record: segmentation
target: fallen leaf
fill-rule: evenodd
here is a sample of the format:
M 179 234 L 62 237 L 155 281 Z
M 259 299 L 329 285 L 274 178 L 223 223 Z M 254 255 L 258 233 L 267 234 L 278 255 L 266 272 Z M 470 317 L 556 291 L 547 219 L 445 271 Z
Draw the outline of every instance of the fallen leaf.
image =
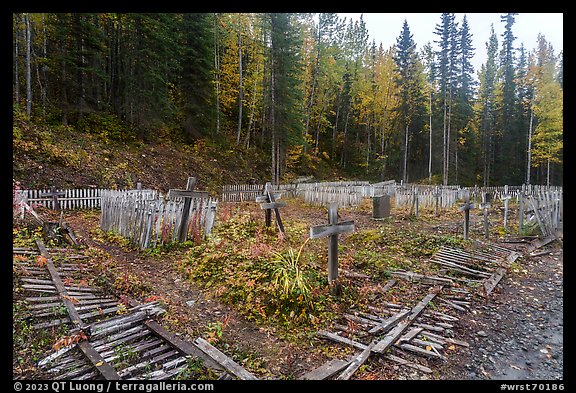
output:
M 99 362 L 98 362 L 94 365 L 97 367 L 104 365 L 103 364 L 103 362 L 101 361 Z
M 42 267 L 43 267 L 47 265 L 48 259 L 41 255 L 39 255 L 36 260 L 36 262 L 37 266 Z
M 431 351 L 432 350 L 432 346 L 427 346 L 425 347 L 427 351 Z
M 455 345 L 451 345 L 447 348 L 450 350 L 454 350 L 452 351 L 456 350 L 456 349 Z

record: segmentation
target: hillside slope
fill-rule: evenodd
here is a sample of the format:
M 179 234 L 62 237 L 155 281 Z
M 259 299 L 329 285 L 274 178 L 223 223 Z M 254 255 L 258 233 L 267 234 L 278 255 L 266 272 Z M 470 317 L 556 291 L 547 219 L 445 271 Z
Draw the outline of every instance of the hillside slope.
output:
M 70 126 L 54 126 L 34 124 L 23 118 L 15 118 L 13 125 L 13 179 L 20 182 L 24 188 L 42 188 L 53 186 L 64 188 L 83 188 L 87 187 L 110 188 L 132 188 L 140 181 L 144 187 L 166 191 L 170 188 L 184 188 L 188 176 L 196 176 L 198 187 L 215 195 L 219 193 L 223 184 L 247 183 L 252 177 L 260 184 L 269 178 L 269 160 L 261 151 L 228 145 L 226 141 L 216 142 L 200 138 L 192 145 L 175 142 L 169 136 L 158 135 L 154 141 L 145 142 L 137 140 L 121 142 L 96 134 L 81 132 Z

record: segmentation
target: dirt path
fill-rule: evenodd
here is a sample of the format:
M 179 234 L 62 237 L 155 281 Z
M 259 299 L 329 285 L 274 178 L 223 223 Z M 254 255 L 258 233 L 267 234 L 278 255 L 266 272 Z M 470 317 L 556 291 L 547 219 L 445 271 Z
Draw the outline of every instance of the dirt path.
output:
M 458 332 L 465 333 L 471 346 L 468 351 L 463 351 L 460 360 L 447 365 L 443 373 L 443 379 L 542 380 L 563 380 L 563 247 L 556 242 L 537 251 L 550 250 L 551 254 L 534 257 L 524 257 L 518 260 L 512 271 L 504 277 L 491 297 L 468 318 L 462 320 Z

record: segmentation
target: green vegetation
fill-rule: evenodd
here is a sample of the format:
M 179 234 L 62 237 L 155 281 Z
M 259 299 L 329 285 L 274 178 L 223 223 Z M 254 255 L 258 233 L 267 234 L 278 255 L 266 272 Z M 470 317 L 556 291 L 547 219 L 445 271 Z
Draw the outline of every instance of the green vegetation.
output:
M 329 308 L 332 300 L 329 294 L 324 269 L 312 262 L 318 258 L 313 250 L 307 247 L 307 242 L 303 240 L 296 253 L 292 243 L 300 241 L 295 239 L 288 242 L 280 240 L 274 229 L 262 227 L 262 223 L 252 220 L 249 214 L 236 214 L 227 221 L 216 227 L 214 235 L 206 243 L 191 248 L 188 259 L 181 263 L 180 268 L 188 277 L 224 302 L 231 304 L 248 319 L 264 325 L 276 326 L 287 333 L 295 327 L 310 327 L 321 320 L 330 321 Z M 293 234 L 289 231 L 289 238 L 294 238 Z

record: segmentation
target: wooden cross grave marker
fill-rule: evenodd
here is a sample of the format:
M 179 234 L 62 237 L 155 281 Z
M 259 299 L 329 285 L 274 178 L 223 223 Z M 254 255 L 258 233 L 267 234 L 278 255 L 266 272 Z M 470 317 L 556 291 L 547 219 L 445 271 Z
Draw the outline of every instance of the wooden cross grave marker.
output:
M 55 186 L 51 186 L 50 188 L 50 192 L 40 194 L 41 197 L 51 197 L 53 202 L 52 205 L 53 210 L 59 211 L 60 209 L 60 205 L 58 199 L 59 196 L 65 196 L 66 193 L 63 191 L 56 191 L 56 187 Z
M 483 209 L 484 221 L 485 237 L 487 241 L 489 238 L 489 229 L 488 214 L 488 210 L 491 206 L 491 195 L 488 193 L 483 193 L 482 196 L 482 201 L 479 208 Z
M 285 236 L 285 231 L 280 214 L 278 209 L 282 207 L 286 206 L 286 202 L 281 201 L 279 202 L 275 200 L 280 198 L 280 194 L 274 193 L 271 190 L 271 183 L 267 182 L 264 187 L 263 195 L 256 197 L 256 202 L 260 202 L 261 209 L 265 210 L 265 224 L 268 228 L 271 224 L 271 216 L 272 210 L 274 211 L 277 224 L 280 232 Z
M 328 224 L 310 227 L 310 239 L 329 237 L 328 254 L 328 281 L 331 287 L 331 293 L 338 294 L 342 291 L 337 281 L 338 273 L 338 235 L 349 232 L 353 232 L 355 229 L 354 221 L 348 221 L 338 222 L 338 206 L 336 202 L 332 202 L 329 206 L 328 211 Z
M 169 192 L 168 197 L 171 198 L 179 197 L 184 199 L 184 206 L 183 211 L 182 218 L 178 232 L 178 240 L 182 242 L 186 241 L 190 209 L 192 198 L 205 198 L 208 196 L 208 192 L 204 191 L 194 191 L 196 183 L 196 177 L 188 177 L 186 189 L 170 189 Z
M 476 208 L 475 204 L 470 202 L 469 197 L 467 194 L 464 204 L 461 205 L 459 209 L 460 211 L 464 211 L 464 239 L 468 241 L 469 226 L 469 222 L 470 210 Z

